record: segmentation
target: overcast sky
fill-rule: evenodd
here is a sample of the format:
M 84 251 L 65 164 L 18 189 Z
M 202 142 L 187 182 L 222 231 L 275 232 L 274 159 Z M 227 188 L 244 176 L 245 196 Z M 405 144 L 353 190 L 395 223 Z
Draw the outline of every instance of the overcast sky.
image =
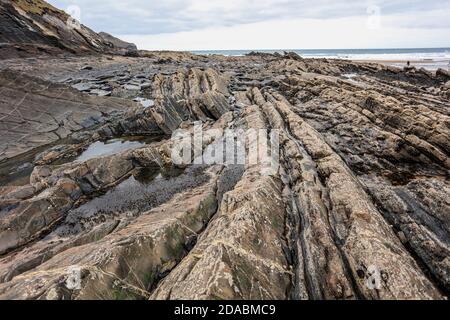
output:
M 104 31 L 137 44 L 140 49 L 199 50 L 248 49 L 307 49 L 340 48 L 393 48 L 416 47 L 450 47 L 450 0 L 268 0 L 79 0 L 49 0 L 51 4 L 66 11 L 87 26 L 98 32 Z

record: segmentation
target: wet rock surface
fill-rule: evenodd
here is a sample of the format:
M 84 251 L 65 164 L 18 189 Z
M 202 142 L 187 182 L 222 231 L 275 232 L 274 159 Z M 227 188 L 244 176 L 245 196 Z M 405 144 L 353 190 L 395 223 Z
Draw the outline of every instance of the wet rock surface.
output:
M 42 57 L 0 60 L 1 145 L 0 178 L 0 299 L 446 299 L 450 291 L 449 108 L 448 76 L 442 71 L 434 73 L 338 60 L 304 59 L 294 54 L 253 54 L 243 57 L 199 56 L 186 53 L 140 52 L 140 57 Z M 200 147 L 205 152 L 221 143 L 228 129 L 274 129 L 279 133 L 280 165 L 277 171 L 267 175 L 261 163 L 182 165 L 173 162 L 172 152 L 175 141 L 169 137 L 179 128 L 192 132 L 199 123 L 203 129 L 215 129 L 215 135 L 205 135 Z M 80 274 L 79 287 L 68 286 L 75 269 Z

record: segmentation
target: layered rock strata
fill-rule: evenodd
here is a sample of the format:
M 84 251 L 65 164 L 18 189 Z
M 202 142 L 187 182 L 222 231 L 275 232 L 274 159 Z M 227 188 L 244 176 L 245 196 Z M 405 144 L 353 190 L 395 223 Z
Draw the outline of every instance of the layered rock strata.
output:
M 199 56 L 183 53 L 148 53 L 140 57 L 101 57 L 41 58 L 0 61 L 1 102 L 5 111 L 1 121 L 2 147 L 0 202 L 0 299 L 445 299 L 449 292 L 450 251 L 449 222 L 449 94 L 447 73 L 413 69 L 403 70 L 382 65 L 323 59 L 304 59 L 294 54 L 252 54 L 243 57 Z M 268 175 L 262 163 L 228 164 L 224 163 L 182 164 L 174 162 L 172 152 L 177 140 L 169 137 L 180 128 L 191 135 L 200 124 L 205 133 L 200 149 L 208 152 L 224 142 L 228 130 L 265 129 L 279 134 L 279 167 Z M 117 139 L 130 148 L 84 158 L 93 145 L 118 143 Z M 74 275 L 80 275 L 78 286 L 70 286 Z M 246 150 L 250 152 L 251 139 L 246 141 Z M 27 178 L 19 181 L 16 172 Z M 17 132 L 28 134 L 18 138 Z

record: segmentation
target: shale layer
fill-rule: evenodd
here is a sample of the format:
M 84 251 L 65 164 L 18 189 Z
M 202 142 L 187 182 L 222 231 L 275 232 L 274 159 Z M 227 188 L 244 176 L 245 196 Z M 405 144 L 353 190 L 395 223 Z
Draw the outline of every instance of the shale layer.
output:
M 180 53 L 144 53 L 140 57 L 108 56 L 58 56 L 0 60 L 0 299 L 446 299 L 450 289 L 450 197 L 449 180 L 450 102 L 449 73 L 443 69 L 435 73 L 411 68 L 405 70 L 373 64 L 321 59 L 304 59 L 295 54 L 252 54 L 242 57 L 203 56 Z M 211 152 L 224 141 L 229 130 L 263 129 L 279 133 L 279 166 L 268 174 L 262 162 L 179 164 L 172 159 L 177 140 L 170 137 L 180 129 L 192 134 L 200 125 L 205 135 L 195 151 Z M 252 139 L 244 142 L 244 149 L 251 153 Z M 70 286 L 76 274 L 80 281 Z

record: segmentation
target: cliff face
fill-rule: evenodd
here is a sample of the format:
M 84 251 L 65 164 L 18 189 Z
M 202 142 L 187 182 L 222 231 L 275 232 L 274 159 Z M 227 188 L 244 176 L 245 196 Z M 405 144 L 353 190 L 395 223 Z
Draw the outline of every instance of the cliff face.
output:
M 69 15 L 41 0 L 0 0 L 0 58 L 19 57 L 45 53 L 50 54 L 67 52 L 76 53 L 94 53 L 92 52 L 119 54 L 126 55 L 137 51 L 136 46 L 122 41 L 104 33 L 99 34 L 84 26 L 75 22 Z
M 294 53 L 276 54 L 250 54 L 242 57 L 202 56 L 187 53 L 147 52 L 138 57 L 79 55 L 0 60 L 0 299 L 406 299 L 448 299 L 450 292 L 450 72 L 441 69 L 436 72 L 338 60 L 304 59 Z M 59 52 L 119 52 L 135 48 L 106 34 L 97 34 L 84 27 L 76 32 L 60 25 L 68 16 L 40 1 L 2 2 L 2 39 L 14 52 L 33 53 L 32 49 Z M 278 133 L 279 165 L 270 172 L 264 159 L 249 159 L 264 152 L 264 143 L 243 133 L 262 129 Z M 168 138 L 180 129 L 191 136 L 201 123 L 202 139 L 184 143 L 197 153 L 203 150 L 204 161 L 181 164 L 173 159 L 181 141 Z M 210 159 L 223 153 L 223 141 L 229 141 L 231 131 L 243 147 L 248 161 L 237 162 L 238 144 L 231 149 L 232 162 Z

